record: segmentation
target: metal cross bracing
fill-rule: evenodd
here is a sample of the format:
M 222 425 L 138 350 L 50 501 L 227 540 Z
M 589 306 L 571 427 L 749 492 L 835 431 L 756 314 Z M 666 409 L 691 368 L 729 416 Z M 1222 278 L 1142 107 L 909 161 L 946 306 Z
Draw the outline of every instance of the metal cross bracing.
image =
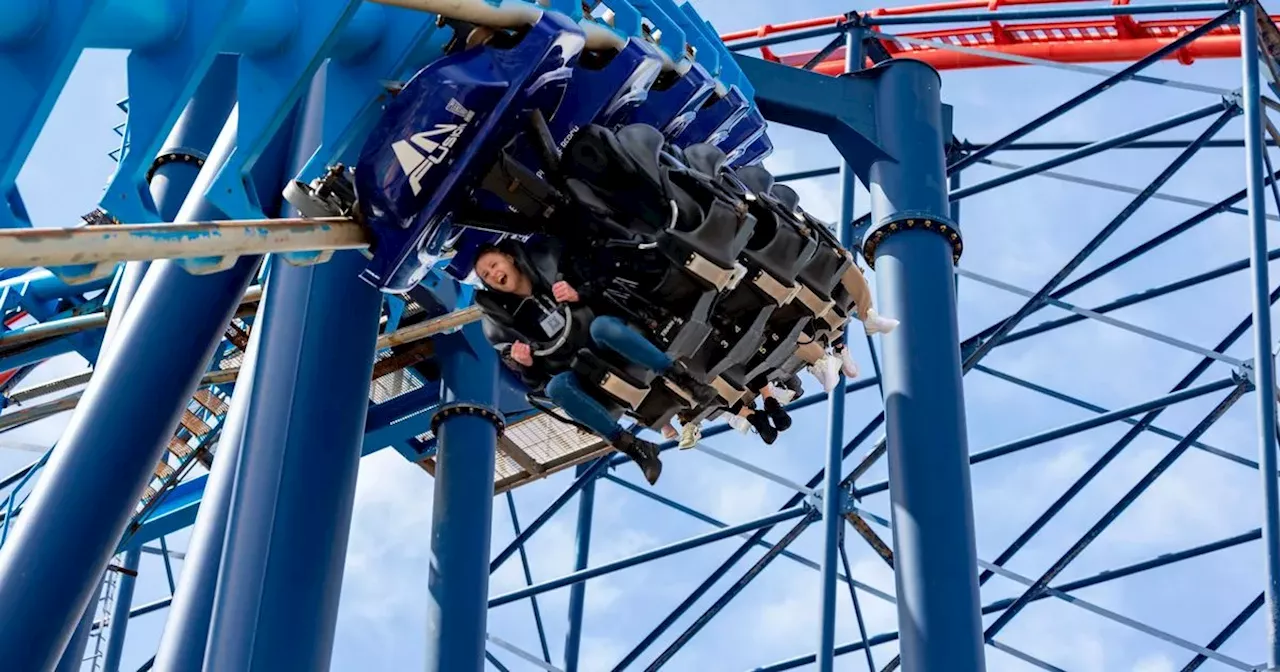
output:
M 158 261 L 155 282 L 187 288 L 159 305 L 179 323 L 125 335 L 134 358 L 190 328 L 225 332 L 206 369 L 190 369 L 188 393 L 174 396 L 165 461 L 135 459 L 152 479 L 134 494 L 122 538 L 102 552 L 137 556 L 166 534 L 220 523 L 235 580 L 202 617 L 191 610 L 196 594 L 168 575 L 174 632 L 194 631 L 221 647 L 209 669 L 267 665 L 273 654 L 250 651 L 231 618 L 259 608 L 259 628 L 279 635 L 290 612 L 321 615 L 289 650 L 296 666 L 328 665 L 336 608 L 248 589 L 254 581 L 280 590 L 266 557 L 287 564 L 295 546 L 310 585 L 333 584 L 346 544 L 355 468 L 284 450 L 238 455 L 240 442 L 274 445 L 272 435 L 318 447 L 339 434 L 367 454 L 389 446 L 433 476 L 451 460 L 473 476 L 449 483 L 471 494 L 438 501 L 473 512 L 493 493 L 507 498 L 512 533 L 495 522 L 488 635 L 476 641 L 491 669 L 741 669 L 781 649 L 800 656 L 755 669 L 893 669 L 899 651 L 897 622 L 904 624 L 906 669 L 946 653 L 951 669 L 1165 669 L 1256 669 L 1280 663 L 1274 631 L 1279 512 L 1274 472 L 1275 404 L 1254 389 L 1275 389 L 1271 335 L 1250 326 L 1280 295 L 1257 263 L 1280 255 L 1267 246 L 1265 200 L 1275 200 L 1257 60 L 1247 58 L 1240 90 L 1218 69 L 1142 67 L 1157 61 L 1223 58 L 1277 41 L 1252 4 L 994 6 L 984 2 L 871 12 L 727 35 L 743 51 L 805 38 L 819 42 L 795 55 L 741 62 L 770 121 L 813 127 L 797 110 L 811 104 L 768 61 L 835 74 L 854 64 L 915 55 L 941 68 L 1055 62 L 1055 68 L 1001 69 L 1011 83 L 1030 71 L 1062 78 L 1058 99 L 1086 90 L 1021 128 L 992 133 L 957 94 L 971 72 L 947 72 L 942 97 L 955 105 L 950 163 L 952 218 L 964 224 L 966 253 L 955 273 L 963 365 L 967 421 L 977 534 L 923 516 L 969 489 L 945 478 L 930 484 L 949 496 L 902 492 L 892 484 L 945 469 L 926 448 L 938 441 L 964 448 L 965 418 L 933 407 L 903 410 L 904 392 L 948 396 L 946 375 L 931 389 L 913 388 L 902 364 L 941 361 L 940 336 L 911 330 L 940 306 L 923 293 L 904 305 L 902 287 L 918 280 L 886 263 L 876 270 L 884 310 L 901 310 L 907 335 L 854 342 L 864 378 L 842 383 L 850 401 L 819 420 L 820 393 L 791 404 L 799 427 L 768 451 L 711 426 L 697 450 L 674 456 L 658 490 L 635 485 L 628 465 L 595 439 L 544 414 L 510 413 L 500 438 L 461 423 L 438 437 L 431 424 L 445 387 L 469 389 L 456 375 L 478 365 L 457 343 L 478 335 L 454 288 L 436 287 L 433 306 L 392 298 L 376 300 L 329 277 L 361 265 L 350 253 L 312 271 L 246 258 L 228 270 L 219 257 L 367 245 L 359 227 L 277 222 L 274 239 L 238 226 L 251 246 L 176 246 L 160 232 L 99 229 L 103 236 L 151 238 L 157 245 L 59 247 L 56 234 L 22 233 L 52 252 L 30 252 L 68 279 L 106 273 L 95 285 L 68 285 L 42 270 L 5 273 L 0 354 L 6 408 L 0 427 L 13 428 L 72 409 L 120 443 L 132 439 L 89 403 L 135 409 L 168 401 L 129 402 L 98 354 L 133 291 L 115 261 L 192 256 L 201 275 L 180 279 Z M 183 107 L 237 22 L 279 20 L 266 5 L 245 0 L 195 9 L 216 29 L 173 39 L 183 22 L 149 19 L 120 32 L 110 3 L 76 2 L 51 18 L 18 2 L 0 36 L 0 58 L 46 57 L 24 76 L 62 82 L 80 46 L 135 48 L 121 169 L 108 189 L 108 215 L 133 224 L 174 220 L 183 194 L 145 193 L 153 158 L 180 147 L 199 161 L 168 161 L 155 171 L 190 187 L 214 148 L 228 105 L 184 141 L 165 140 Z M 357 117 L 395 62 L 402 64 L 433 22 L 404 8 L 400 24 L 366 13 L 373 4 L 331 2 L 300 19 L 296 42 L 243 33 L 238 147 L 214 185 L 261 163 L 270 177 L 314 174 L 327 160 L 271 145 L 293 102 L 307 96 Z M 73 529 L 74 510 L 49 517 L 52 498 L 74 496 L 57 461 L 60 445 L 3 480 L 5 536 L 29 515 Z M 171 607 L 168 599 L 65 619 L 72 649 L 105 632 L 103 664 L 125 643 L 127 618 Z M 1095 142 L 1055 128 L 1098 94 L 1127 79 L 1145 97 L 1108 120 Z M 184 220 L 258 221 L 271 210 L 236 185 Z M 844 193 L 822 213 L 822 190 L 797 182 L 804 206 L 846 224 L 868 208 L 853 201 L 853 166 L 828 191 Z M 110 373 L 23 386 L 30 365 L 73 352 Z M 269 267 L 283 294 L 300 303 L 316 291 L 348 311 L 293 311 L 246 288 Z M 442 618 L 486 630 L 482 597 L 473 593 L 434 597 Z M 918 630 L 968 605 L 988 644 L 953 627 L 931 643 Z M 473 546 L 441 553 L 474 558 L 478 534 L 458 531 L 490 520 L 458 514 L 436 521 L 438 533 Z M 43 20 L 69 26 L 97 10 L 96 27 L 26 44 L 15 38 Z M 309 518 L 334 522 L 312 529 L 288 504 L 302 499 L 300 488 L 334 495 Z M 939 574 L 965 568 L 965 543 L 982 592 L 937 585 Z M 186 659 L 188 638 L 169 634 L 155 658 L 158 670 Z M 213 552 L 200 541 L 188 549 L 178 578 L 202 575 Z M 320 54 L 336 54 L 328 92 L 305 91 Z M 22 94 L 10 113 L 41 121 L 53 100 Z M 328 395 L 369 406 L 364 421 L 332 413 Z M 25 122 L 0 137 L 22 157 L 33 139 Z M 827 483 L 798 469 L 858 459 Z M 357 132 L 327 123 L 317 144 L 344 145 Z M 957 24 L 959 28 L 894 36 L 882 31 L 909 24 Z M 482 587 L 480 566 L 430 567 Z M 1055 152 L 1028 167 L 993 157 L 1010 152 Z M 365 362 L 320 363 L 342 349 L 378 352 Z M 440 448 L 493 444 L 490 462 Z M 796 180 L 837 175 L 777 160 Z M 78 563 L 89 556 L 87 541 L 58 548 Z M 65 455 L 94 446 L 71 428 Z M 10 197 L 5 222 L 27 219 L 20 200 Z M 1140 61 L 1122 70 L 1079 66 L 1080 62 Z M 705 496 L 716 485 L 738 496 L 727 506 Z M 10 560 L 34 545 L 25 539 L 3 545 Z M 556 515 L 578 501 L 577 531 Z M 778 594 L 820 587 L 820 593 L 777 603 Z M 195 512 L 228 501 L 219 523 Z M 137 382 L 147 392 L 169 391 L 144 372 Z M 768 641 L 771 628 L 815 641 Z M 358 333 L 342 324 L 366 318 L 380 328 Z M 50 597 L 72 591 L 69 579 L 44 586 Z M 567 560 L 558 572 L 538 562 L 550 553 Z M 598 601 L 621 588 L 625 595 L 612 611 Z M 275 518 L 282 536 L 263 535 L 262 520 Z M 721 564 L 729 536 L 746 540 Z M 600 659 L 599 632 L 618 642 Z M 557 618 L 566 586 L 570 622 Z M 264 81 L 287 84 L 258 99 Z M 303 385 L 301 361 L 320 373 Z M 939 425 L 921 432 L 904 415 Z M 370 52 L 382 30 L 392 46 Z M 170 361 L 199 358 L 178 346 Z M 790 499 L 770 514 L 770 494 Z M 0 184 L 13 194 L 12 165 Z M 977 125 L 985 143 L 963 139 Z M 812 427 L 831 423 L 825 442 Z

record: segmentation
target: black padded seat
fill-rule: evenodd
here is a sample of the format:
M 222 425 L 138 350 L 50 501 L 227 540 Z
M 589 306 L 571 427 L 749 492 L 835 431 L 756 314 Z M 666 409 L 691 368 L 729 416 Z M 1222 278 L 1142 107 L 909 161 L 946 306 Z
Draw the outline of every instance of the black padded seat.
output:
M 728 156 L 716 146 L 704 142 L 687 146 L 683 151 L 683 159 L 687 166 L 705 175 L 716 178 L 726 169 Z
M 766 326 L 774 310 L 773 306 L 767 306 L 750 316 L 751 322 L 742 321 L 731 326 L 723 325 L 711 333 L 703 347 L 689 360 L 697 365 L 697 370 L 703 373 L 702 380 L 707 382 L 723 375 L 735 366 L 745 366 L 756 354 L 765 337 Z
M 771 208 L 757 207 L 757 222 L 752 236 L 741 256 L 742 263 L 751 271 L 765 271 L 789 292 L 795 281 L 802 269 L 809 264 L 817 248 L 817 243 L 798 228 L 780 217 Z M 750 273 L 748 280 L 756 280 Z
M 749 189 L 756 194 L 769 194 L 775 183 L 775 178 L 771 173 L 761 166 L 757 165 L 737 168 L 734 172 L 739 180 Z
M 820 244 L 812 258 L 800 269 L 797 278 L 821 298 L 825 300 L 830 300 L 833 289 L 840 284 L 841 278 L 848 269 L 852 262 L 842 250 L 824 241 Z
M 731 276 L 737 255 L 750 237 L 754 222 L 744 203 L 732 199 L 730 190 L 715 188 L 712 177 L 693 173 L 668 152 L 665 137 L 655 128 L 641 124 L 632 124 L 613 132 L 598 126 L 584 128 L 566 148 L 561 166 L 571 193 L 580 202 L 596 208 L 606 204 L 623 227 L 642 235 L 656 234 L 663 251 L 677 263 L 719 291 Z M 703 160 L 714 161 L 716 157 L 705 151 L 695 151 Z
M 794 356 L 799 346 L 798 339 L 813 322 L 808 315 L 795 318 L 779 319 L 774 323 L 770 324 L 765 337 L 756 357 L 746 366 L 745 378 L 749 380 L 769 373 L 784 365 L 788 360 Z
M 795 211 L 799 209 L 799 195 L 794 189 L 784 184 L 774 184 L 768 192 L 790 211 Z

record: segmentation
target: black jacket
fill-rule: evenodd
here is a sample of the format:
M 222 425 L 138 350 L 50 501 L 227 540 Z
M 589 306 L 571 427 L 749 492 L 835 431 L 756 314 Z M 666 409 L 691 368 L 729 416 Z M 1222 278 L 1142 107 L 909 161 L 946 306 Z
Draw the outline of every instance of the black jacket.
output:
M 499 353 L 504 363 L 519 375 L 524 383 L 534 390 L 543 386 L 550 377 L 569 368 L 578 350 L 589 344 L 589 328 L 595 314 L 586 307 L 586 293 L 592 291 L 589 283 L 579 287 L 575 282 L 576 273 L 562 271 L 562 246 L 554 240 L 532 240 L 525 242 L 508 239 L 497 244 L 499 250 L 511 256 L 519 270 L 531 280 L 532 296 L 527 298 L 487 289 L 477 290 L 474 301 L 484 313 L 483 327 L 486 338 Z M 552 286 L 562 279 L 570 282 L 579 293 L 582 300 L 574 304 L 557 304 L 552 294 Z M 552 311 L 562 316 L 566 307 L 569 312 L 566 331 L 548 334 L 541 328 L 539 320 Z M 534 351 L 533 366 L 526 367 L 510 359 L 511 346 L 518 341 L 528 343 Z

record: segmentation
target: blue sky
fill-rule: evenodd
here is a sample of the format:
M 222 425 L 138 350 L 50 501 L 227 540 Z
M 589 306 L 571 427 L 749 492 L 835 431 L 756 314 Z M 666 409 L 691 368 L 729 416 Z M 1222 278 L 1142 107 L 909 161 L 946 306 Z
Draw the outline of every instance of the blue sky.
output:
M 332 669 L 395 670 L 422 668 L 432 480 L 390 450 L 363 461 Z M 967 245 L 963 268 L 1035 291 L 1132 197 L 1038 176 L 963 201 L 961 220 Z M 1254 529 L 1262 519 L 1257 472 L 1192 449 L 1060 577 L 1069 580 Z M 90 52 L 83 57 L 19 180 L 33 219 L 39 226 L 65 226 L 93 207 L 112 168 L 113 126 L 124 119 L 113 103 L 126 94 L 122 53 Z M 1085 322 L 993 351 L 984 364 L 1108 408 L 1128 406 L 1166 393 L 1200 357 L 1102 323 Z M 1262 588 L 1262 550 L 1257 542 L 1075 593 L 1077 597 L 1203 645 Z M 818 573 L 780 558 L 675 658 L 666 670 L 743 670 L 814 651 L 818 641 Z M 991 560 L 1128 428 L 1113 424 L 974 467 L 979 557 Z M 589 582 L 582 670 L 607 670 L 735 548 L 737 541 L 725 541 Z M 1192 654 L 1056 599 L 1027 607 L 998 639 L 1065 670 L 1164 672 L 1180 669 Z M 1097 76 L 1041 68 L 1017 67 L 943 74 L 943 99 L 956 107 L 956 134 L 976 142 L 993 140 L 1096 82 Z M 1070 297 L 1077 305 L 1090 306 L 1241 259 L 1249 253 L 1247 219 L 1226 213 Z M 791 494 L 784 488 L 695 452 L 672 455 L 657 491 L 732 524 L 770 513 Z M 1138 439 L 1007 566 L 1034 579 L 1174 444 L 1150 433 Z M 1090 413 L 977 372 L 965 380 L 971 450 L 976 451 L 1089 417 Z M 1237 274 L 1111 315 L 1209 348 L 1250 311 L 1248 276 Z M 595 565 L 710 530 L 704 524 L 603 481 L 597 489 L 591 563 Z M 1030 136 L 1036 140 L 1092 140 L 1114 135 L 1215 102 L 1215 96 L 1129 82 Z M 827 409 L 821 406 L 798 412 L 796 426 L 771 447 L 735 434 L 708 444 L 803 483 L 822 465 Z M 1243 187 L 1244 156 L 1238 149 L 1201 151 L 1161 193 L 1213 202 Z M 695 7 L 723 31 L 839 13 L 851 6 L 826 0 L 790 3 L 695 0 Z M 1142 188 L 1177 154 L 1176 150 L 1113 151 L 1058 169 L 1061 173 Z M 1154 200 L 1146 205 L 1085 264 L 1084 272 L 1197 212 L 1185 205 Z M 535 581 L 555 578 L 573 567 L 575 509 L 569 506 L 528 544 Z M 965 337 L 1019 308 L 1021 297 L 963 279 L 960 284 L 960 332 Z M 770 167 L 778 172 L 834 165 L 838 156 L 820 136 L 776 127 Z M 1256 460 L 1255 401 L 1250 395 L 1202 438 L 1208 444 Z M 1230 89 L 1238 87 L 1240 66 L 1235 60 L 1158 65 L 1150 74 Z M 527 601 L 492 610 L 490 632 L 529 651 L 539 650 Z M 124 668 L 133 669 L 153 653 L 164 620 L 161 612 L 132 623 Z M 855 578 L 891 595 L 893 574 L 852 535 L 848 543 Z M 838 180 L 825 177 L 796 185 L 806 208 L 829 221 L 838 213 Z M 1251 664 L 1265 659 L 1264 621 L 1256 615 L 1221 651 Z M 517 491 L 522 523 L 532 520 L 572 479 L 564 474 Z M 555 664 L 561 664 L 567 589 L 540 598 Z M 1192 427 L 1222 396 L 1212 395 L 1166 410 L 1157 424 L 1181 434 Z M 848 399 L 846 436 L 851 436 L 881 409 L 874 387 Z M 871 634 L 897 630 L 892 606 L 862 591 L 861 599 Z M 136 604 L 163 597 L 168 591 L 158 559 L 145 557 Z M 14 431 L 4 438 L 49 446 L 66 417 Z M 493 576 L 494 596 L 524 585 L 515 559 Z M 838 641 L 858 639 L 848 594 L 841 587 Z M 495 549 L 513 537 L 504 499 L 495 500 Z M 989 671 L 1035 669 L 988 646 Z M 1016 584 L 996 577 L 983 590 L 984 603 L 1020 593 Z M 32 382 L 84 369 L 83 362 L 60 360 L 42 368 Z M 791 549 L 818 558 L 821 526 L 814 526 Z M 0 473 L 31 460 L 31 453 L 0 449 Z M 999 153 L 996 160 L 1027 165 L 1049 157 L 1049 153 Z M 963 173 L 966 185 L 1003 173 L 1002 169 L 981 166 Z M 872 513 L 888 516 L 887 497 L 877 494 L 862 503 Z M 1227 353 L 1243 360 L 1252 356 L 1250 334 Z M 863 657 L 840 657 L 837 670 L 865 670 Z M 1194 138 L 1207 120 L 1160 137 Z M 880 667 L 897 651 L 887 644 L 872 650 Z M 1237 117 L 1217 137 L 1240 138 L 1242 124 Z M 1200 381 L 1216 381 L 1231 371 L 1219 362 Z M 855 353 L 865 372 L 871 372 L 869 353 L 861 342 Z M 537 669 L 497 650 L 511 670 Z M 688 622 L 687 617 L 650 652 L 661 650 Z M 1046 308 L 1027 325 L 1064 314 Z M 883 461 L 861 484 L 884 478 Z M 761 554 L 756 550 L 730 575 L 735 577 Z M 640 483 L 629 465 L 615 475 Z M 694 609 L 698 612 L 724 591 L 720 587 Z M 176 535 L 170 545 L 185 548 L 185 535 Z M 1203 670 L 1231 669 L 1211 660 Z

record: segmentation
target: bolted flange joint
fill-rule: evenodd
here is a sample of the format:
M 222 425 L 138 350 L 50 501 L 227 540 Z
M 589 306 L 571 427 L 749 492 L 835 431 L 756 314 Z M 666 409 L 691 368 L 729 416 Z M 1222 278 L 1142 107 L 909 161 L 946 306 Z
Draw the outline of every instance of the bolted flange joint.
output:
M 206 157 L 202 154 L 196 153 L 191 151 L 178 149 L 170 151 L 157 156 L 148 170 L 146 174 L 146 180 L 149 185 L 155 174 L 160 167 L 172 163 L 184 163 L 192 165 L 198 170 L 202 168 L 205 162 Z
M 901 213 L 898 215 L 870 227 L 865 234 L 862 245 L 862 253 L 869 266 L 874 270 L 877 247 L 888 237 L 907 231 L 928 231 L 942 236 L 952 248 L 953 263 L 958 263 L 963 251 L 963 241 L 959 229 L 955 224 L 941 218 L 923 214 Z
M 452 402 L 443 405 L 436 411 L 431 420 L 430 427 L 433 434 L 438 434 L 438 427 L 444 421 L 452 418 L 464 416 L 477 416 L 488 420 L 495 428 L 499 436 L 505 431 L 505 420 L 502 414 L 495 409 L 489 406 L 467 402 Z

